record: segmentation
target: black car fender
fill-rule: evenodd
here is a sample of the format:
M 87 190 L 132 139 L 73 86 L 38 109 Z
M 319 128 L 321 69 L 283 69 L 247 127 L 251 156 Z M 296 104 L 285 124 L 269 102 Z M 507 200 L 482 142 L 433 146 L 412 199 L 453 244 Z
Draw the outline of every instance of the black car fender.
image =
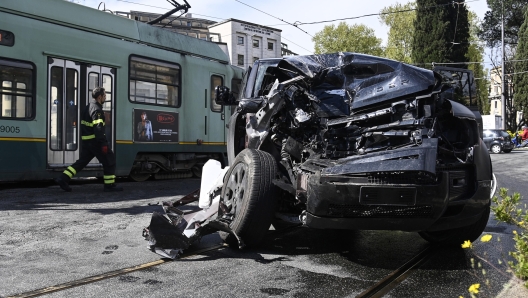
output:
M 479 139 L 479 144 L 474 147 L 473 156 L 474 154 L 474 161 L 476 169 L 476 177 L 478 181 L 492 180 L 492 165 L 490 156 L 489 152 L 482 139 Z

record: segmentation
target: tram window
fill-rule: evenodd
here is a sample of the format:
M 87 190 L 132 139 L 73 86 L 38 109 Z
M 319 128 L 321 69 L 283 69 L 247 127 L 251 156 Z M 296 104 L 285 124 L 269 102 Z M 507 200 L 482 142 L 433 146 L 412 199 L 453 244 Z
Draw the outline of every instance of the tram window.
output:
M 78 94 L 79 89 L 78 82 L 78 73 L 76 69 L 66 68 L 66 75 L 65 114 L 65 121 L 64 125 L 66 134 L 65 136 L 66 146 L 65 150 L 70 151 L 76 151 L 78 146 L 77 140 L 78 132 L 77 118 L 78 118 Z
M 30 64 L 0 60 L 0 119 L 8 119 L 21 120 L 32 119 L 34 116 L 34 87 L 33 68 Z
M 92 91 L 98 86 L 99 82 L 99 74 L 100 73 L 90 72 L 88 76 L 88 97 L 86 98 L 91 99 L 92 97 Z
M 177 107 L 180 107 L 180 90 L 181 74 L 179 65 L 160 61 L 132 56 L 130 62 L 130 68 L 129 77 L 130 81 L 129 98 L 131 102 Z
M 63 136 L 63 131 L 62 127 L 64 119 L 63 116 L 64 103 L 63 96 L 63 67 L 53 66 L 50 73 L 51 78 L 50 79 L 50 107 L 50 148 L 53 150 L 63 150 L 62 142 Z
M 216 75 L 212 75 L 211 78 L 211 90 L 210 94 L 211 110 L 214 112 L 221 112 L 222 110 L 222 106 L 217 104 L 216 103 L 214 99 L 215 97 L 215 90 L 216 86 L 223 86 L 223 77 Z
M 240 92 L 242 81 L 241 79 L 233 78 L 231 82 L 231 90 L 235 96 L 235 98 L 237 98 L 239 99 L 241 95 Z
M 103 78 L 103 87 L 105 90 L 106 96 L 106 100 L 103 106 L 103 110 L 106 111 L 111 111 L 112 106 L 111 106 L 113 101 L 112 100 L 113 95 L 112 84 L 112 77 L 109 75 L 104 74 L 102 78 Z

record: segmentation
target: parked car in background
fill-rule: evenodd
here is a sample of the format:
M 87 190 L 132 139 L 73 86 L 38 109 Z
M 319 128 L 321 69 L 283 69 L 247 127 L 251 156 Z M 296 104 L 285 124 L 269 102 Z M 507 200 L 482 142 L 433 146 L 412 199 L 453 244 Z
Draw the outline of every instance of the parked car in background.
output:
M 501 151 L 505 153 L 509 153 L 513 150 L 514 146 L 510 136 L 506 131 L 502 130 L 484 130 L 483 135 L 483 140 L 487 148 L 493 153 L 500 153 Z

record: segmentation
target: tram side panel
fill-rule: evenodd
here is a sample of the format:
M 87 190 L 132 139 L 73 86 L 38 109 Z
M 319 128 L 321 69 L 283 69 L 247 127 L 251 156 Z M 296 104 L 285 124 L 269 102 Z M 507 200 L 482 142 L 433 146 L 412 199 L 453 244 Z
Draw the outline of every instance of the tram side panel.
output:
M 222 112 L 211 110 L 211 76 L 217 76 L 224 80 L 224 84 L 230 82 L 233 77 L 241 75 L 224 64 L 122 40 L 53 24 L 0 12 L 0 30 L 11 31 L 17 40 L 13 46 L 1 46 L 0 65 L 3 81 L 1 126 L 10 128 L 0 128 L 0 143 L 3 151 L 0 157 L 0 181 L 48 179 L 61 173 L 61 167 L 51 168 L 47 153 L 50 149 L 50 132 L 55 124 L 51 120 L 51 106 L 58 103 L 49 85 L 48 75 L 50 58 L 63 59 L 78 65 L 77 85 L 74 89 L 78 99 L 79 111 L 89 98 L 90 73 L 85 70 L 96 65 L 114 69 L 112 96 L 115 100 L 109 112 L 115 127 L 111 130 L 117 155 L 117 175 L 127 175 L 137 169 L 142 174 L 151 160 L 171 171 L 187 170 L 205 157 L 219 156 L 225 151 L 223 130 L 226 124 Z M 181 66 L 178 99 L 180 103 L 178 107 L 150 102 L 131 100 L 130 91 L 130 57 L 143 57 Z M 177 138 L 148 143 L 135 139 L 138 117 L 133 114 L 139 110 L 149 110 L 171 116 L 177 115 Z M 30 74 L 23 89 L 22 74 L 17 88 L 8 88 L 9 81 L 3 77 L 13 77 L 13 72 L 23 73 L 24 71 Z M 26 104 L 24 116 L 6 117 L 11 112 L 16 113 L 16 109 L 7 109 L 8 102 L 15 102 L 10 98 L 16 98 L 18 105 Z M 79 176 L 102 176 L 102 169 L 95 167 L 79 173 Z M 79 144 L 79 132 L 75 140 Z M 76 148 L 66 144 L 64 148 Z M 13 64 L 18 70 L 13 71 Z M 161 101 L 165 98 L 155 98 Z
M 214 78 L 220 78 L 230 80 L 236 75 L 227 65 L 191 56 L 141 49 L 129 58 L 129 74 L 118 76 L 121 78 L 126 77 L 129 81 L 120 84 L 130 84 L 128 98 L 120 102 L 128 107 L 124 109 L 118 108 L 118 119 L 127 122 L 120 127 L 132 126 L 132 134 L 128 136 L 127 131 L 119 130 L 117 146 L 119 163 L 124 166 L 120 171 L 124 173 L 132 173 L 132 177 L 140 180 L 153 173 L 157 178 L 181 177 L 181 175 L 199 174 L 200 167 L 207 160 L 211 158 L 222 159 L 226 150 L 224 133 L 226 117 L 222 117 L 222 110 L 214 110 L 211 105 L 212 100 L 211 90 L 218 81 Z M 141 89 L 138 80 L 134 77 L 135 61 L 149 64 L 151 68 L 155 66 L 160 66 L 164 68 L 177 68 L 180 75 L 177 109 L 164 107 L 156 103 L 164 100 L 163 96 L 153 99 L 138 95 Z M 140 112 L 145 112 L 148 116 L 153 128 L 154 136 L 152 140 L 141 139 L 137 134 L 140 120 Z M 131 169 L 125 167 L 127 161 L 133 158 L 134 162 Z M 172 127 L 166 123 L 174 120 L 178 122 Z M 132 142 L 118 141 L 131 139 Z
M 38 77 L 39 71 L 46 69 L 42 68 L 43 56 L 36 57 L 34 47 L 37 42 L 32 39 L 31 30 L 35 27 L 35 22 L 21 22 L 20 18 L 0 11 L 0 28 L 3 42 L 10 37 L 14 42 L 0 44 L 0 181 L 31 180 L 43 179 L 46 174 L 46 137 L 45 126 L 46 116 L 44 94 L 40 90 L 46 86 L 45 77 Z

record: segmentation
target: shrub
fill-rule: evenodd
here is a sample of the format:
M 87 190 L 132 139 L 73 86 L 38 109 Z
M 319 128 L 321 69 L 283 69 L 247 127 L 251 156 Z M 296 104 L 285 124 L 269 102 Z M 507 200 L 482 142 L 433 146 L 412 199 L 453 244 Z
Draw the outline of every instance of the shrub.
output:
M 520 208 L 520 203 L 521 195 L 515 192 L 512 196 L 508 195 L 508 190 L 502 187 L 499 191 L 499 197 L 495 196 L 492 200 L 496 205 L 491 207 L 497 220 L 503 222 L 517 226 L 521 232 L 513 231 L 516 251 L 508 253 L 513 257 L 514 261 L 508 262 L 514 273 L 518 277 L 524 280 L 528 280 L 528 235 L 527 231 L 528 227 L 528 214 L 525 203 L 524 208 Z M 524 286 L 528 287 L 528 282 L 526 282 Z

